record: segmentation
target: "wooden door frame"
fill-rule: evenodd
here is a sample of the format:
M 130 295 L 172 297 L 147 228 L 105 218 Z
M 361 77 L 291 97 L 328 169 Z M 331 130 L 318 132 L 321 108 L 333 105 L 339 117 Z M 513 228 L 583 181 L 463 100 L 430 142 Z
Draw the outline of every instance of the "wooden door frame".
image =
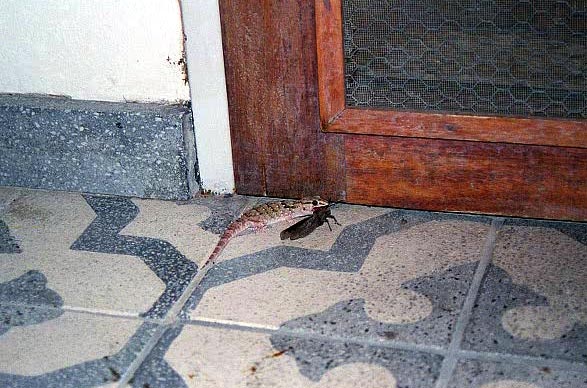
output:
M 305 0 L 289 0 L 282 2 L 219 0 L 220 8 L 233 155 L 236 188 L 238 193 L 243 194 L 282 197 L 299 197 L 309 195 L 317 195 L 334 200 L 345 200 L 344 173 L 345 166 L 342 136 L 323 133 L 320 128 L 317 89 L 316 47 L 314 2 Z
M 318 57 L 328 58 L 317 47 L 316 2 L 303 0 L 236 2 L 228 0 L 220 0 L 223 41 L 236 188 L 239 194 L 293 197 L 320 195 L 324 198 L 362 204 L 420 209 L 577 220 L 587 220 L 587 149 L 578 147 L 545 146 L 448 139 L 369 135 L 365 134 L 324 132 L 320 112 Z M 575 138 L 570 135 L 568 142 L 575 142 Z M 577 139 L 584 141 L 579 132 Z
M 550 119 L 519 117 L 507 117 L 424 112 L 397 111 L 380 109 L 350 108 L 346 106 L 345 100 L 342 5 L 342 0 L 315 0 L 316 14 L 317 56 L 320 109 L 320 117 L 323 131 L 329 132 L 444 139 L 491 142 L 561 146 L 587 148 L 587 120 Z

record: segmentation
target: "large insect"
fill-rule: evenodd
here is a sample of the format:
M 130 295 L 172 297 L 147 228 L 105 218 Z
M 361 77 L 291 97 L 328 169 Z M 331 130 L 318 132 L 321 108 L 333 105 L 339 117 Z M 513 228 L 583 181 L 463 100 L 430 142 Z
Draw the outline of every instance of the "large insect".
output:
M 326 223 L 332 232 L 332 229 L 328 219 L 333 219 L 334 223 L 338 225 L 341 225 L 331 213 L 330 205 L 316 208 L 312 214 L 302 220 L 282 231 L 280 235 L 281 240 L 289 239 L 294 240 L 302 238 L 307 236 L 320 226 Z

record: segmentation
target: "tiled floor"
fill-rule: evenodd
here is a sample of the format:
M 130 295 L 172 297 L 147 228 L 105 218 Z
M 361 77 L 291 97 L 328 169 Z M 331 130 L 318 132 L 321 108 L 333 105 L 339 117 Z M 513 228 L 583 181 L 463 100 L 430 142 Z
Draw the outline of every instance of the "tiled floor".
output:
M 332 211 L 342 226 L 322 226 L 306 239 L 284 242 L 278 237 L 285 224 L 235 238 L 205 277 L 198 276 L 198 268 L 213 248 L 222 229 L 241 212 L 261 199 L 243 197 L 199 199 L 184 203 L 0 188 L 0 387 L 8 387 L 354 387 L 481 387 L 486 388 L 587 387 L 587 224 L 498 218 L 338 205 Z

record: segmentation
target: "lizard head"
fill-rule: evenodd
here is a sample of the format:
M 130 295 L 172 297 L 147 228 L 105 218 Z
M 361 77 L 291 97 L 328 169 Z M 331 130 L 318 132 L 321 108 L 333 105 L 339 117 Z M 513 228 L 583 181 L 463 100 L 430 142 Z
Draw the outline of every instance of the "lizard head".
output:
M 315 196 L 313 197 L 306 197 L 301 199 L 302 205 L 304 210 L 307 210 L 312 211 L 315 209 L 329 206 L 329 202 L 320 198 L 321 197 Z

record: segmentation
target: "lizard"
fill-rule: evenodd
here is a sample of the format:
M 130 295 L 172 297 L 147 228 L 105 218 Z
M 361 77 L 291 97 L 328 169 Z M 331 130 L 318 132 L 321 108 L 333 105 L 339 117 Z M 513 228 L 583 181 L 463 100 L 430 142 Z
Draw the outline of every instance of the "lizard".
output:
M 279 222 L 293 219 L 299 217 L 312 215 L 318 209 L 324 208 L 329 206 L 329 202 L 318 197 L 308 197 L 297 200 L 283 200 L 267 202 L 254 207 L 244 213 L 227 227 L 214 249 L 212 253 L 202 267 L 212 265 L 233 237 L 248 229 L 259 230 L 264 228 L 269 225 Z

